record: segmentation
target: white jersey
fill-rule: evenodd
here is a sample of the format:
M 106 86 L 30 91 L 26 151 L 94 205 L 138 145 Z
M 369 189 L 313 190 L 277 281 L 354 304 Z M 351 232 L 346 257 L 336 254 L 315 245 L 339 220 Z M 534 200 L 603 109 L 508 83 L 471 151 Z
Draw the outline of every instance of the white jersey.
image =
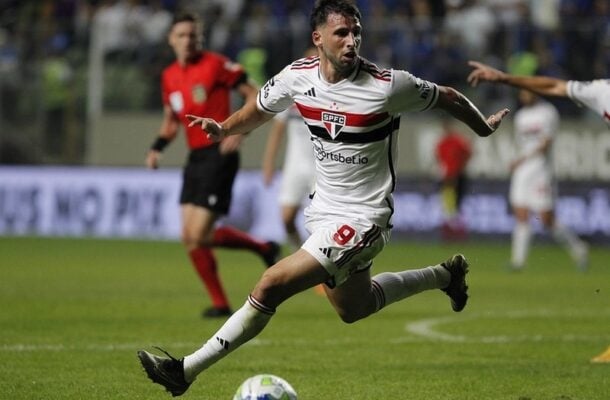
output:
M 585 106 L 591 109 L 601 116 L 608 125 L 610 125 L 610 80 L 601 80 L 585 81 L 567 81 L 567 92 L 569 97 L 578 104 Z
M 265 84 L 259 93 L 257 103 L 260 110 L 269 113 L 279 113 L 295 103 L 312 136 L 316 160 L 316 184 L 314 198 L 305 213 L 307 217 L 323 214 L 358 221 L 368 221 L 383 227 L 389 227 L 393 208 L 392 192 L 395 184 L 396 143 L 401 111 L 423 111 L 435 105 L 438 97 L 438 89 L 436 85 L 418 78 L 405 71 L 379 68 L 361 57 L 354 71 L 348 78 L 333 84 L 326 82 L 319 70 L 320 61 L 318 56 L 298 60 L 289 65 Z
M 296 106 L 292 106 L 277 115 L 275 118 L 286 124 L 286 148 L 282 173 L 282 181 L 280 186 L 279 201 L 280 205 L 299 206 L 313 190 L 315 161 L 311 137 L 310 133 Z
M 559 127 L 559 114 L 556 108 L 549 102 L 542 100 L 538 100 L 535 104 L 521 108 L 515 114 L 514 121 L 515 137 L 519 150 L 519 156 L 525 156 L 529 155 L 538 148 L 548 139 L 553 139 Z M 551 149 L 545 153 L 538 153 L 535 157 L 530 157 L 521 165 L 530 164 L 541 164 L 550 165 L 550 159 Z
M 559 114 L 556 108 L 549 102 L 539 99 L 535 104 L 521 108 L 515 113 L 514 124 L 516 139 L 520 156 L 529 156 L 512 173 L 509 195 L 511 206 L 527 208 L 536 212 L 553 210 L 556 193 L 556 189 L 554 181 L 551 154 L 552 150 L 550 146 L 546 152 L 539 152 L 533 157 L 532 153 L 542 145 L 544 141 L 554 138 L 559 126 Z

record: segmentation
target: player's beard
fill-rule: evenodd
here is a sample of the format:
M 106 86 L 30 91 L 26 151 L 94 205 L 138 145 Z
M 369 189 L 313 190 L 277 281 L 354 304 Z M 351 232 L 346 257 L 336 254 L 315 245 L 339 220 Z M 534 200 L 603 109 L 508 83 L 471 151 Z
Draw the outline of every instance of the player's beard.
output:
M 333 66 L 338 73 L 344 78 L 350 75 L 353 71 L 357 64 L 358 58 L 357 54 L 353 59 L 346 61 L 348 62 L 342 60 L 342 55 L 338 58 L 328 54 L 323 50 L 327 59 Z

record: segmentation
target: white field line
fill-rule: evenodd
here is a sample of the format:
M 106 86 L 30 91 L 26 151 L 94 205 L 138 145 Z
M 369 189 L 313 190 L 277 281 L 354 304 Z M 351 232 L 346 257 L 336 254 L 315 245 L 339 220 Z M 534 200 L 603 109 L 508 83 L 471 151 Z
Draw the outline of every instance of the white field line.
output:
M 452 325 L 458 325 L 467 321 L 490 319 L 508 319 L 515 320 L 529 318 L 549 319 L 549 318 L 585 316 L 595 318 L 604 319 L 608 317 L 608 312 L 601 312 L 585 315 L 580 311 L 569 311 L 559 312 L 547 310 L 530 310 L 528 311 L 514 311 L 503 313 L 493 313 L 458 314 L 449 316 L 423 319 L 407 323 L 404 330 L 409 333 L 419 338 L 434 341 L 472 343 L 503 343 L 552 341 L 569 342 L 587 342 L 610 341 L 610 332 L 599 335 L 584 335 L 564 332 L 560 334 L 548 334 L 544 335 L 533 332 L 526 335 L 503 335 L 481 336 L 468 336 L 449 333 Z M 414 341 L 412 337 L 394 339 L 394 343 Z
M 589 317 L 604 320 L 610 318 L 610 310 L 583 314 L 580 310 L 576 311 L 565 310 L 561 312 L 547 310 L 499 312 L 493 312 L 483 313 L 467 313 L 441 317 L 428 318 L 410 322 L 405 325 L 405 331 L 410 335 L 391 339 L 390 343 L 401 343 L 435 341 L 449 342 L 498 344 L 507 343 L 552 341 L 567 342 L 610 342 L 610 331 L 597 335 L 587 335 L 568 333 L 542 335 L 534 332 L 526 335 L 507 335 L 469 336 L 450 333 L 452 325 L 460 324 L 469 321 L 504 318 L 515 320 L 534 317 L 541 319 L 575 317 Z M 125 351 L 136 351 L 143 348 L 149 350 L 154 346 L 149 343 L 140 342 L 136 343 L 95 343 L 78 345 L 74 344 L 26 343 L 0 344 L 0 352 L 57 352 L 80 351 L 102 352 Z M 354 344 L 361 339 L 347 338 L 320 339 L 303 337 L 297 338 L 275 340 L 261 339 L 253 339 L 245 345 L 252 346 L 267 346 L 279 344 L 287 344 L 297 347 L 308 347 L 314 344 L 333 346 L 349 344 Z M 205 337 L 199 342 L 180 342 L 160 343 L 161 347 L 173 350 L 178 349 L 194 350 L 200 347 Z

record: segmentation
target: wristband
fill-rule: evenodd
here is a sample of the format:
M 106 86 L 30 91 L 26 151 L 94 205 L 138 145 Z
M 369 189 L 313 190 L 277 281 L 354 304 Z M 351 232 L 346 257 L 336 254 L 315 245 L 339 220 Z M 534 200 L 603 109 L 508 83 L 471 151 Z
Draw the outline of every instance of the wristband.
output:
M 162 137 L 158 136 L 160 137 L 157 137 L 153 144 L 152 143 L 151 149 L 159 152 L 162 152 L 167 145 L 168 145 L 170 141 L 166 138 Z

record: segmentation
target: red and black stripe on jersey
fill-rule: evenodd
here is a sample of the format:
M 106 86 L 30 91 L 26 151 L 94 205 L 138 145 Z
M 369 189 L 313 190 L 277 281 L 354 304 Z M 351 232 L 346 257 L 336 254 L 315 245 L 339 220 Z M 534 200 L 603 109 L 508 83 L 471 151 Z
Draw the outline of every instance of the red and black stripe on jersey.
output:
M 310 69 L 315 68 L 319 66 L 319 57 L 317 56 L 310 56 L 312 57 L 304 58 L 295 61 L 291 64 L 290 69 L 295 70 Z
M 333 139 L 325 128 L 307 123 L 308 120 L 321 121 L 324 110 L 304 105 L 300 103 L 295 103 L 301 114 L 305 120 L 310 132 L 315 136 L 331 141 L 350 143 L 368 143 L 383 140 L 393 132 L 399 129 L 400 121 L 400 117 L 391 118 L 388 112 L 368 114 L 342 113 L 340 114 L 346 117 L 345 127 L 351 127 L 364 128 L 375 125 L 387 120 L 387 123 L 377 128 L 363 132 L 356 132 L 342 131 Z
M 361 72 L 365 72 L 369 74 L 376 79 L 382 80 L 387 82 L 391 81 L 392 71 L 389 69 L 382 69 L 373 63 L 363 58 L 360 58 L 359 70 L 356 76 Z

